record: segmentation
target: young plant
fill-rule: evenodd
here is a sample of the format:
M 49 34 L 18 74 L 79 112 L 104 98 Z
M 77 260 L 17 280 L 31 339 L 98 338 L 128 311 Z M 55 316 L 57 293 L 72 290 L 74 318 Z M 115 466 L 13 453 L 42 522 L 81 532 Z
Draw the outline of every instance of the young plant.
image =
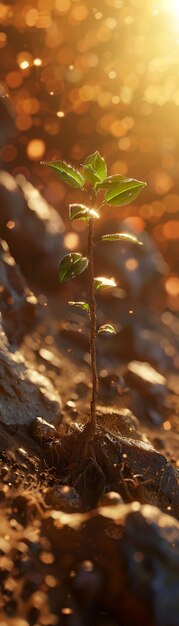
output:
M 75 203 L 69 205 L 69 218 L 71 221 L 78 220 L 82 220 L 88 223 L 88 248 L 85 256 L 77 252 L 66 254 L 59 263 L 59 280 L 63 283 L 73 278 L 78 276 L 88 268 L 88 302 L 74 301 L 70 301 L 69 304 L 87 311 L 90 319 L 90 351 L 91 357 L 92 391 L 90 414 L 88 421 L 88 436 L 94 437 L 96 422 L 96 409 L 98 385 L 98 380 L 96 360 L 96 334 L 113 334 L 116 332 L 114 327 L 110 324 L 106 324 L 97 329 L 96 302 L 96 291 L 108 288 L 113 288 L 117 285 L 114 280 L 101 276 L 95 277 L 94 272 L 94 239 L 95 221 L 99 219 L 102 209 L 104 205 L 120 207 L 128 204 L 137 198 L 141 190 L 145 187 L 146 183 L 119 174 L 111 176 L 107 176 L 107 166 L 105 160 L 98 151 L 88 156 L 82 166 L 80 171 L 63 161 L 59 161 L 41 162 L 45 165 L 49 167 L 60 177 L 61 181 L 74 188 L 83 191 L 85 199 L 87 192 L 89 201 L 87 204 Z M 112 233 L 103 235 L 100 239 L 101 242 L 125 241 L 129 244 L 134 245 L 141 246 L 142 244 L 137 238 L 126 233 Z
M 120 207 L 130 203 L 135 200 L 146 183 L 119 174 L 112 176 L 108 176 L 106 162 L 98 151 L 88 156 L 81 167 L 80 171 L 63 161 L 55 161 L 43 162 L 43 165 L 48 166 L 60 177 L 61 181 L 74 188 L 82 191 L 84 195 L 84 204 L 79 203 L 69 204 L 69 220 L 82 220 L 88 223 L 88 248 L 85 256 L 78 252 L 71 252 L 63 257 L 59 265 L 59 278 L 62 283 L 78 276 L 87 269 L 88 273 L 88 298 L 86 302 L 78 302 L 70 301 L 69 304 L 87 311 L 90 321 L 90 351 L 91 357 L 92 391 L 90 415 L 83 430 L 78 433 L 82 438 L 82 443 L 79 447 L 79 455 L 84 463 L 85 455 L 98 469 L 99 482 L 104 472 L 100 469 L 105 466 L 104 452 L 94 452 L 96 429 L 96 409 L 98 386 L 98 380 L 96 360 L 96 334 L 115 334 L 115 328 L 110 324 L 105 324 L 97 329 L 96 302 L 96 291 L 116 286 L 115 281 L 104 276 L 94 276 L 94 237 L 95 223 L 100 217 L 104 205 Z M 143 246 L 137 238 L 125 233 L 109 233 L 100 237 L 100 241 L 104 242 L 122 241 L 130 245 Z M 61 443 L 61 455 L 65 458 L 68 466 L 68 455 L 70 458 L 70 437 Z M 78 446 L 75 430 L 71 436 L 75 439 L 76 451 Z M 88 469 L 83 470 L 81 462 L 80 476 Z M 98 448 L 99 437 L 97 437 L 96 449 Z M 88 201 L 86 205 L 86 194 L 88 194 Z M 101 439 L 100 444 L 101 450 L 103 445 Z M 76 454 L 78 459 L 78 450 Z

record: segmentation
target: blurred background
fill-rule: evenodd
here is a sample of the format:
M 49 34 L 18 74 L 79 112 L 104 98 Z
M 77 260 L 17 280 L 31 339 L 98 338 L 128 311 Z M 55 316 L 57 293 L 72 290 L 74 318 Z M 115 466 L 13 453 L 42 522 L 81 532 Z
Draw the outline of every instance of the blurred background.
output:
M 12 176 L 25 196 L 38 189 L 42 196 L 34 196 L 36 205 L 44 197 L 50 207 L 54 207 L 62 218 L 61 229 L 66 250 L 77 250 L 81 241 L 86 238 L 86 225 L 81 222 L 69 224 L 67 207 L 74 199 L 73 189 L 64 187 L 52 173 L 40 165 L 40 160 L 64 159 L 79 167 L 89 153 L 99 150 L 108 163 L 109 174 L 119 173 L 147 181 L 148 185 L 134 204 L 119 209 L 104 208 L 101 230 L 107 232 L 106 222 L 111 222 L 119 230 L 119 223 L 123 221 L 123 230 L 137 233 L 147 241 L 147 254 L 154 259 L 161 275 L 163 294 L 155 292 L 155 310 L 160 311 L 163 323 L 179 332 L 177 317 L 179 306 L 178 248 L 179 226 L 179 40 L 179 0 L 90 0 L 4 0 L 0 5 L 0 155 L 1 167 Z M 133 254 L 125 261 L 131 284 L 135 283 L 136 260 Z M 9 192 L 13 191 L 11 178 L 1 179 L 1 183 Z M 6 226 L 10 231 L 17 227 L 11 216 Z M 81 196 L 76 192 L 75 201 Z M 28 181 L 34 187 L 26 187 Z M 43 204 L 41 214 L 45 209 Z

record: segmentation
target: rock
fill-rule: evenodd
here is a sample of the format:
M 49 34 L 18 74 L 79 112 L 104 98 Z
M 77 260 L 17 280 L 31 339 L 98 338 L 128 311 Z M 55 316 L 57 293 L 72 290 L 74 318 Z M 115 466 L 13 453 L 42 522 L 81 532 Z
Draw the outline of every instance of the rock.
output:
M 100 506 L 96 509 L 88 513 L 73 513 L 65 514 L 59 510 L 49 512 L 49 518 L 43 522 L 43 532 L 47 534 L 51 544 L 51 550 L 56 556 L 56 561 L 61 564 L 61 577 L 69 582 L 71 593 L 70 598 L 76 597 L 78 610 L 83 609 L 86 624 L 94 623 L 94 616 L 98 615 L 98 606 L 102 607 L 104 614 L 111 615 L 122 625 L 132 626 L 139 623 L 149 626 L 178 626 L 179 602 L 179 523 L 170 516 L 163 514 L 155 507 L 134 502 L 126 505 L 116 503 L 112 506 Z M 67 553 L 69 558 L 64 559 Z
M 98 507 L 103 507 L 107 509 L 107 511 L 109 507 L 113 507 L 116 505 L 122 504 L 124 503 L 121 496 L 116 492 L 110 491 L 105 493 L 101 496 L 101 497 L 98 503 Z
M 36 297 L 28 287 L 19 269 L 10 253 L 6 242 L 0 240 L 0 311 L 2 315 L 2 322 L 4 330 L 10 342 L 14 344 L 19 344 L 25 334 L 31 330 L 37 321 L 39 317 L 40 306 L 37 303 Z
M 40 440 L 40 441 L 43 446 L 43 442 L 50 439 L 52 440 L 55 436 L 56 435 L 57 437 L 57 431 L 54 425 L 54 424 L 48 422 L 44 419 L 42 417 L 38 416 L 33 420 L 32 425 L 32 436 Z
M 167 392 L 166 379 L 164 376 L 157 372 L 149 363 L 137 361 L 131 361 L 128 365 L 127 371 L 125 375 L 125 379 L 127 383 L 132 389 L 131 395 L 132 401 L 132 407 L 138 417 L 142 419 L 145 415 L 148 417 L 154 426 L 160 425 L 163 421 L 165 410 L 165 400 Z
M 132 360 L 147 361 L 155 367 L 163 367 L 167 368 L 171 367 L 172 361 L 165 352 L 163 347 L 161 344 L 161 333 L 159 329 L 160 327 L 161 321 L 158 322 L 158 329 L 145 328 L 144 320 L 140 318 L 138 312 L 135 312 L 135 315 L 129 315 L 129 311 L 124 312 L 120 313 L 120 321 L 122 329 L 114 335 L 107 337 L 103 336 L 103 340 L 98 350 L 104 355 L 111 356 L 109 366 L 111 366 L 111 360 L 114 356 L 128 361 Z M 112 301 L 110 299 L 110 306 L 113 307 Z M 118 313 L 117 312 L 119 318 L 120 303 Z
M 1 348 L 0 349 L 0 386 L 1 390 L 0 403 L 0 420 L 6 424 L 30 424 L 34 418 L 39 416 L 50 422 L 57 421 L 61 411 L 61 401 L 51 382 L 44 376 L 40 374 L 34 369 L 27 366 L 23 357 L 19 351 L 11 352 L 8 347 L 4 332 L 0 329 Z
M 124 380 L 123 377 L 118 375 L 114 373 L 109 374 L 106 370 L 102 370 L 98 378 L 99 384 L 99 390 L 98 394 L 101 398 L 101 400 L 106 400 L 109 402 L 113 402 L 115 397 L 124 395 L 127 391 L 127 388 Z
M 45 286 L 51 289 L 58 285 L 57 269 L 59 261 L 64 252 L 63 239 L 64 225 L 59 215 L 56 211 L 43 197 L 38 189 L 37 189 L 20 174 L 16 180 L 7 172 L 1 171 L 0 176 L 0 195 L 1 213 L 0 236 L 7 241 L 11 253 L 27 278 L 41 286 Z
M 51 487 L 47 490 L 45 500 L 47 505 L 52 507 L 55 509 L 63 511 L 69 513 L 76 512 L 82 509 L 82 504 L 80 498 L 75 489 L 66 485 L 58 485 Z
M 150 406 L 146 406 L 148 407 L 144 407 L 144 411 L 147 416 L 151 421 L 151 423 L 155 426 L 160 426 L 163 422 L 163 418 L 161 414 L 153 408 Z
M 89 350 L 89 342 L 88 331 L 86 334 L 85 331 L 84 325 L 80 324 L 80 317 L 77 322 L 75 318 L 74 322 L 64 321 L 62 320 L 60 323 L 60 338 L 68 339 L 67 340 L 70 345 L 74 345 L 77 350 L 79 349 L 80 352 L 84 352 L 85 350 Z
M 159 510 L 149 506 L 141 506 L 138 511 L 128 512 L 125 522 L 121 545 L 130 582 L 131 590 L 149 606 L 156 626 L 178 626 L 179 604 L 179 525 L 172 517 L 162 514 Z
M 168 360 L 161 345 L 161 337 L 158 331 L 149 328 L 145 328 L 138 318 L 131 318 L 130 323 L 126 324 L 125 321 L 122 329 L 118 334 L 114 340 L 115 344 L 115 349 L 123 358 L 140 360 L 149 362 L 156 365 L 161 364 L 166 364 Z
M 5 87 L 5 83 L 1 83 L 0 102 L 0 118 L 1 122 L 0 127 L 0 148 L 2 148 L 8 142 L 9 138 L 15 130 L 14 118 L 13 113 L 11 101 L 7 93 L 7 87 Z
M 146 303 L 146 298 L 151 307 L 151 299 L 154 294 L 153 285 L 155 280 L 155 285 L 161 281 L 161 276 L 166 274 L 167 266 L 155 244 L 151 237 L 146 233 L 141 233 L 139 239 L 143 242 L 143 246 L 136 246 L 121 242 L 105 243 L 105 262 L 107 266 L 118 280 L 120 279 L 120 286 L 127 291 L 128 295 L 135 301 L 140 299 Z M 136 236 L 136 232 L 129 227 L 127 219 L 120 222 L 120 227 L 117 219 L 114 227 L 114 217 L 113 222 L 109 222 L 106 226 L 107 232 L 127 232 L 132 235 Z M 97 249 L 97 258 L 101 264 L 104 273 L 104 244 L 100 243 Z M 100 266 L 99 272 L 102 270 Z
M 85 560 L 79 564 L 77 568 L 75 573 L 74 588 L 81 602 L 82 606 L 84 606 L 95 602 L 95 600 L 98 595 L 100 589 L 101 589 L 104 582 L 104 573 L 100 570 L 97 567 L 94 563 L 89 560 Z
M 137 361 L 131 361 L 128 365 L 127 372 L 125 378 L 128 384 L 138 389 L 141 394 L 153 400 L 158 403 L 165 397 L 167 389 L 166 388 L 166 378 L 159 373 L 149 363 Z

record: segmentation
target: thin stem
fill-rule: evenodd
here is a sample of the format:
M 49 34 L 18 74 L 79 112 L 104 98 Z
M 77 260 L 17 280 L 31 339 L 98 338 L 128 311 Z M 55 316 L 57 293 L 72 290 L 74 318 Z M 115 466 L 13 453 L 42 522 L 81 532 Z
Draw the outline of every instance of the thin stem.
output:
M 92 435 L 94 434 L 96 422 L 96 405 L 98 385 L 97 369 L 96 360 L 96 306 L 94 286 L 94 219 L 89 220 L 88 248 L 88 269 L 89 291 L 90 318 L 90 348 L 91 360 L 92 382 L 92 391 L 91 408 L 89 422 L 91 426 L 91 431 Z

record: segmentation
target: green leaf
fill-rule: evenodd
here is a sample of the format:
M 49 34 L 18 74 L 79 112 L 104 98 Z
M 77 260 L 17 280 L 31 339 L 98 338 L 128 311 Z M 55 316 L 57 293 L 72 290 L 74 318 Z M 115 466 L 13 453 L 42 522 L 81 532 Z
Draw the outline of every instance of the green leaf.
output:
M 95 152 L 95 153 L 88 156 L 83 165 L 84 175 L 87 181 L 91 182 L 94 186 L 95 185 L 99 182 L 104 180 L 106 178 L 107 174 L 107 166 L 105 161 L 98 151 Z
M 109 189 L 111 185 L 120 183 L 123 181 L 128 180 L 128 178 L 122 175 L 118 174 L 114 175 L 112 175 L 105 178 L 102 182 L 98 182 L 96 185 L 96 189 Z
M 115 280 L 112 278 L 110 279 L 103 276 L 99 276 L 94 279 L 94 285 L 96 290 L 108 288 L 113 288 L 117 286 Z
M 67 303 L 71 306 L 75 306 L 73 307 L 79 308 L 86 311 L 89 311 L 89 304 L 87 302 L 77 301 L 70 301 Z
M 132 201 L 137 198 L 142 188 L 146 186 L 146 183 L 144 182 L 133 179 L 126 179 L 117 184 L 111 184 L 105 196 L 106 203 L 113 206 L 119 206 L 128 204 Z
M 75 188 L 83 188 L 85 182 L 84 178 L 79 171 L 74 168 L 69 164 L 68 164 L 63 161 L 51 161 L 49 162 L 41 162 L 42 164 L 47 166 L 53 169 L 58 176 L 60 177 L 63 182 Z
M 69 207 L 69 217 L 71 221 L 78 219 L 81 220 L 85 221 L 89 221 L 92 218 L 99 218 L 99 214 L 95 209 L 89 208 L 86 206 L 82 204 L 70 204 Z
M 107 335 L 111 335 L 116 334 L 116 331 L 114 327 L 110 324 L 104 324 L 106 325 L 102 325 L 98 330 L 98 334 Z
M 69 253 L 63 257 L 59 265 L 59 278 L 62 283 L 66 282 L 66 281 L 79 275 L 85 270 L 88 264 L 88 260 L 85 256 L 84 258 L 80 253 Z
M 143 246 L 143 242 L 139 241 L 136 237 L 131 235 L 127 233 L 109 233 L 111 234 L 106 234 L 100 237 L 99 241 L 102 242 L 117 241 L 121 241 L 126 242 L 133 245 Z

